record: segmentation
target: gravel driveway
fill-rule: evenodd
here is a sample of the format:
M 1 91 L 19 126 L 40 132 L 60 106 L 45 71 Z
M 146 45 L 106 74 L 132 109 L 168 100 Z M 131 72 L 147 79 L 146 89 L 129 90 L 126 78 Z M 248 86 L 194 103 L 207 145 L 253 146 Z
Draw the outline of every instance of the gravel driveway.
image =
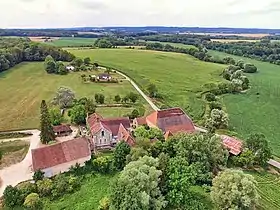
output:
M 18 132 L 27 133 L 32 133 L 33 135 L 28 138 L 24 138 L 25 141 L 29 141 L 30 142 L 30 146 L 27 154 L 23 161 L 19 163 L 12 165 L 1 170 L 0 171 L 0 175 L 2 182 L 2 184 L 0 188 L 0 196 L 2 196 L 6 186 L 10 185 L 14 186 L 23 181 L 25 181 L 31 179 L 33 174 L 31 170 L 32 160 L 31 150 L 37 148 L 41 146 L 40 139 L 40 135 L 39 137 L 40 131 L 38 130 L 28 130 L 26 131 L 20 131 Z

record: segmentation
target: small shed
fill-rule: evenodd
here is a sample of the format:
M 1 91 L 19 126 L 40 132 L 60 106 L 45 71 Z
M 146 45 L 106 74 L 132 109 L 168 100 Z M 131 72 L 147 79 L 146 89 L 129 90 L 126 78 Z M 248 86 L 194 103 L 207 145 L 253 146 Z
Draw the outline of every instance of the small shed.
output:
M 71 125 L 59 125 L 57 126 L 53 126 L 53 130 L 55 134 L 57 137 L 66 136 L 70 135 L 73 131 L 72 130 L 70 126 Z

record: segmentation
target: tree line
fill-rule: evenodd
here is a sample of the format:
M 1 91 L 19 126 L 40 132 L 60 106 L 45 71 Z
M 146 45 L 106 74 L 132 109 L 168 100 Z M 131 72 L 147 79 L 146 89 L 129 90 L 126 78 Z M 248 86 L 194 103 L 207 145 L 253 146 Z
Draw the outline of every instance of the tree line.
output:
M 63 61 L 69 61 L 73 60 L 75 56 L 68 52 L 59 48 L 32 42 L 28 39 L 22 38 L 0 38 L 0 72 L 7 70 L 15 65 L 25 61 L 44 61 L 47 56 L 50 55 L 56 60 Z

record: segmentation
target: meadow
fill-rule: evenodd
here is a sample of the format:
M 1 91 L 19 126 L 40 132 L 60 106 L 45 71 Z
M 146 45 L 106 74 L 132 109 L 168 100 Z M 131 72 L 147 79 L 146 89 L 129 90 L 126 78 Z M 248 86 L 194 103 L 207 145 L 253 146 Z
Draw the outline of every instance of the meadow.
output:
M 46 73 L 43 67 L 43 63 L 37 62 L 30 63 L 23 63 L 16 66 L 15 67 L 0 74 L 0 120 L 0 131 L 7 130 L 15 130 L 31 128 L 37 128 L 39 125 L 39 120 L 40 104 L 43 99 L 50 103 L 55 94 L 56 90 L 63 85 L 70 88 L 76 93 L 76 98 L 87 97 L 94 98 L 95 93 L 101 93 L 105 95 L 105 103 L 112 103 L 115 95 L 119 94 L 123 96 L 131 92 L 137 93 L 128 81 L 123 81 L 119 83 L 86 83 L 82 82 L 81 75 L 88 72 L 73 72 L 66 75 L 54 75 Z M 141 97 L 139 103 L 145 104 Z M 93 71 L 87 74 L 96 74 Z
M 260 196 L 259 205 L 257 209 L 266 210 L 279 210 L 280 208 L 280 190 L 279 186 L 280 184 L 280 180 L 279 175 L 276 175 L 270 174 L 266 172 L 247 172 L 250 174 L 254 177 L 257 182 L 257 190 Z
M 63 209 L 68 210 L 72 209 L 79 210 L 89 209 L 96 210 L 98 209 L 99 202 L 103 197 L 108 196 L 110 183 L 114 180 L 115 176 L 111 175 L 89 175 L 83 182 L 80 190 L 75 192 L 71 194 L 68 194 L 64 196 L 60 199 L 51 201 L 46 199 L 44 202 L 44 209 L 56 210 Z
M 251 84 L 251 88 L 246 94 L 226 95 L 223 99 L 230 117 L 230 129 L 238 133 L 240 138 L 246 138 L 249 134 L 259 132 L 265 134 L 275 155 L 280 157 L 280 130 L 278 129 L 280 126 L 280 86 L 279 82 L 280 74 L 280 67 L 276 65 L 247 58 L 235 56 L 220 52 L 214 51 L 208 51 L 211 55 L 221 57 L 230 56 L 237 60 L 243 60 L 247 62 L 255 64 L 258 68 L 259 72 L 255 74 L 248 74 Z
M 96 39 L 94 38 L 87 38 L 69 37 L 60 37 L 62 38 L 55 39 L 49 42 L 45 42 L 45 44 L 51 45 L 59 47 L 71 47 L 88 46 L 93 46 Z
M 183 54 L 141 50 L 117 49 L 96 49 L 92 50 L 88 49 L 80 50 L 68 50 L 79 57 L 90 57 L 93 61 L 103 65 L 118 69 L 122 71 L 135 80 L 144 91 L 150 83 L 154 83 L 156 85 L 163 97 L 163 103 L 168 106 L 174 107 L 178 106 L 181 107 L 196 121 L 200 120 L 204 114 L 205 106 L 204 102 L 201 99 L 201 93 L 208 89 L 204 84 L 223 81 L 219 75 L 224 70 L 224 65 L 221 65 L 210 63 L 200 61 L 190 56 Z

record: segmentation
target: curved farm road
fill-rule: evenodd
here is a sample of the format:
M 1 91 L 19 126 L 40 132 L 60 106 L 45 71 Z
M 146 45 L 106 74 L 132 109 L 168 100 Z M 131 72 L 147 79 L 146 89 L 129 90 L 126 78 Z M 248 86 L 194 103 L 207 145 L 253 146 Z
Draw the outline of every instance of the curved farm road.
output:
M 27 154 L 24 159 L 19 163 L 12 165 L 1 170 L 0 171 L 0 177 L 2 182 L 0 188 L 0 196 L 2 196 L 6 186 L 10 185 L 14 186 L 23 181 L 27 180 L 32 179 L 33 174 L 31 170 L 32 160 L 31 150 L 39 147 L 41 143 L 40 142 L 40 131 L 38 130 L 27 130 L 23 131 L 19 131 L 19 132 L 26 133 L 32 133 L 33 135 L 28 138 L 24 138 L 25 141 L 29 141 L 30 142 L 30 146 Z M 15 140 L 20 140 L 20 138 L 18 139 L 12 139 Z
M 139 93 L 149 104 L 152 108 L 156 111 L 160 110 L 152 101 L 139 87 L 135 82 L 126 75 L 124 73 L 120 72 L 117 70 L 115 70 L 116 72 L 117 73 L 122 76 L 132 84 L 132 85 Z M 271 158 L 268 162 L 268 164 L 277 168 L 280 169 L 280 162 L 278 162 L 272 159 Z M 196 131 L 202 132 L 205 133 L 208 131 L 204 128 L 195 126 Z M 216 135 L 218 135 L 217 133 Z

